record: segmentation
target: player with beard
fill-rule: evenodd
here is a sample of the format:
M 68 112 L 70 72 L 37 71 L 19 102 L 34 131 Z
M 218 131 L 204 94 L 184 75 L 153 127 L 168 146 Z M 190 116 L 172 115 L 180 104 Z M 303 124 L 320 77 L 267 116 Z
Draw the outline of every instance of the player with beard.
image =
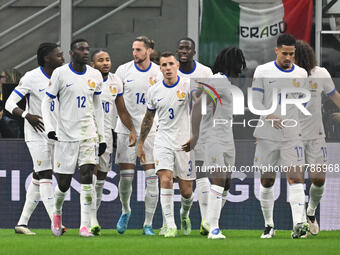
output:
M 152 43 L 150 39 L 144 36 L 139 36 L 132 42 L 132 50 L 133 60 L 118 67 L 116 74 L 123 83 L 124 97 L 126 107 L 131 117 L 133 124 L 136 129 L 136 134 L 138 138 L 143 117 L 147 109 L 146 104 L 146 93 L 149 88 L 156 83 L 158 77 L 160 72 L 159 66 L 150 61 L 150 55 L 152 51 Z M 117 135 L 117 142 L 116 161 L 119 165 L 120 170 L 119 193 L 122 206 L 122 213 L 117 225 L 117 229 L 118 233 L 123 234 L 127 228 L 131 213 L 130 203 L 130 199 L 132 191 L 132 185 L 136 164 L 137 154 L 136 147 L 129 147 L 129 130 L 119 118 L 116 129 Z M 152 227 L 153 216 L 157 206 L 159 193 L 158 186 L 158 178 L 156 174 L 153 156 L 153 146 L 156 129 L 154 124 L 144 144 L 146 156 L 146 160 L 142 164 L 145 171 L 146 186 L 145 197 L 145 220 L 143 226 L 143 234 L 148 235 L 154 235 Z
M 104 50 L 97 50 L 92 53 L 91 60 L 91 66 L 100 71 L 103 77 L 103 82 L 101 98 L 104 114 L 104 128 L 105 140 L 107 143 L 107 148 L 104 153 L 99 158 L 99 164 L 96 166 L 93 177 L 93 184 L 94 188 L 92 208 L 91 227 L 91 232 L 95 235 L 99 235 L 101 228 L 97 219 L 97 212 L 101 202 L 104 184 L 107 174 L 112 168 L 112 164 L 113 160 L 112 156 L 113 148 L 113 133 L 116 126 L 118 115 L 126 127 L 130 130 L 129 141 L 132 143 L 128 146 L 134 146 L 135 140 L 135 130 L 129 114 L 126 109 L 123 94 L 123 86 L 121 80 L 114 74 L 110 72 L 111 68 L 111 59 L 109 53 Z

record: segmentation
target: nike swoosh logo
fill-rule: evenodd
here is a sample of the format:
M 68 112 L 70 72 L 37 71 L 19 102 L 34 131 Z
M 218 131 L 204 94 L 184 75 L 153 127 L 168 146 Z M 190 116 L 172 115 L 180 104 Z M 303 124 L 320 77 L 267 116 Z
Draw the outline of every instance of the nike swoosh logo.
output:
M 74 84 L 66 84 L 66 87 L 69 87 Z
M 273 81 L 269 81 L 268 83 L 270 84 L 276 82 L 274 79 Z
M 46 89 L 39 89 L 39 92 L 41 92 L 45 90 Z
M 165 98 L 160 98 L 162 99 L 157 99 L 158 102 L 162 100 L 163 99 Z
M 132 82 L 134 80 L 128 80 L 125 82 Z

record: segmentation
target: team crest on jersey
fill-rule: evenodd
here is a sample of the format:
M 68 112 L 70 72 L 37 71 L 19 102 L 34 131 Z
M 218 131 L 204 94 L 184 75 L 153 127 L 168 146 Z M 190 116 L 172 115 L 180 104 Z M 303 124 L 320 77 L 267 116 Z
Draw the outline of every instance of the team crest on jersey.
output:
M 180 90 L 177 90 L 176 94 L 178 99 L 178 101 L 182 101 L 185 100 L 186 93 Z
M 318 86 L 317 83 L 313 83 L 312 81 L 309 81 L 309 85 L 311 89 L 317 89 Z
M 153 77 L 149 77 L 149 81 L 150 85 L 153 85 L 157 82 L 156 79 L 151 78 Z
M 59 168 L 61 164 L 60 162 L 57 162 L 57 167 Z
M 296 79 L 293 79 L 293 86 L 298 88 L 299 86 L 300 88 L 300 82 L 296 81 Z
M 41 161 L 37 160 L 37 164 L 40 166 L 41 165 Z
M 91 80 L 88 80 L 88 85 L 90 88 L 90 90 L 94 90 L 96 84 L 94 83 L 96 82 L 91 82 Z
M 113 86 L 108 87 L 110 88 L 110 91 L 114 97 L 115 96 L 117 95 L 117 88 Z
M 255 163 L 256 162 L 258 161 L 258 157 L 255 156 L 254 159 Z
M 159 164 L 159 160 L 156 160 L 155 163 L 157 166 Z
M 216 163 L 216 159 L 217 161 L 216 157 L 212 157 L 211 159 L 213 163 Z

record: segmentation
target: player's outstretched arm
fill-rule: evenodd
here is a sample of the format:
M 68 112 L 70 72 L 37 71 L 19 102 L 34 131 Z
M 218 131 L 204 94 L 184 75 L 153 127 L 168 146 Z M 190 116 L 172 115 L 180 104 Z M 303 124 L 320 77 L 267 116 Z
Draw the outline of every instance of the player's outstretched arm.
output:
M 14 90 L 11 94 L 7 100 L 5 107 L 7 111 L 11 113 L 15 116 L 26 118 L 28 121 L 33 127 L 36 132 L 40 131 L 41 132 L 45 131 L 44 130 L 44 124 L 43 124 L 41 116 L 29 114 L 28 112 L 21 109 L 17 104 L 24 96 L 23 94 L 16 90 Z
M 148 135 L 152 127 L 154 119 L 155 113 L 157 111 L 153 110 L 147 110 L 142 122 L 140 134 L 140 138 L 138 142 L 137 149 L 137 155 L 143 163 L 144 161 L 145 163 L 145 153 L 143 147 L 144 142 Z
M 135 146 L 136 142 L 136 132 L 132 121 L 129 113 L 126 108 L 125 103 L 123 96 L 120 96 L 116 98 L 115 102 L 118 114 L 120 119 L 124 125 L 128 128 L 130 132 L 129 139 L 129 147 Z

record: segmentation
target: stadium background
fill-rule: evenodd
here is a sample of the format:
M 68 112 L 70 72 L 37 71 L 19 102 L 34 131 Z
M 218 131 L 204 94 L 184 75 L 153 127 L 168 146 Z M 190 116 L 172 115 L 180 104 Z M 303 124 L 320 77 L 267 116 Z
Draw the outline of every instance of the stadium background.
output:
M 79 30 L 127 1 L 116 0 L 112 1 L 106 0 L 95 1 L 87 0 L 74 0 L 70 20 L 60 18 L 60 11 L 64 14 L 67 10 L 60 8 L 59 1 L 25 0 L 12 1 L 0 0 L 0 7 L 12 3 L 7 7 L 0 10 L 0 60 L 0 70 L 13 67 L 23 73 L 37 66 L 34 55 L 38 44 L 43 41 L 61 41 L 62 45 L 68 45 L 62 37 L 62 32 L 69 27 L 77 35 L 73 37 L 83 37 L 87 39 L 92 48 L 105 48 L 111 53 L 113 72 L 118 65 L 131 59 L 130 43 L 137 35 L 146 35 L 156 41 L 156 49 L 175 51 L 177 39 L 189 35 L 197 40 L 197 33 L 193 32 L 200 20 L 193 7 L 200 1 L 190 0 L 145 0 L 137 1 L 85 31 L 77 34 Z M 25 198 L 25 193 L 32 169 L 32 162 L 25 144 L 21 139 L 4 140 L 0 141 L 0 223 L 0 228 L 10 228 L 14 226 L 19 217 Z M 221 219 L 221 227 L 235 229 L 263 229 L 263 221 L 259 204 L 254 192 L 254 178 L 247 178 L 243 180 L 234 177 L 229 201 L 225 207 Z M 104 200 L 99 212 L 99 220 L 104 228 L 112 228 L 118 219 L 120 212 L 120 203 L 117 194 L 118 175 L 116 165 L 109 175 L 105 188 Z M 336 213 L 340 207 L 340 200 L 333 194 L 339 194 L 340 188 L 337 179 L 328 179 L 327 188 L 320 209 L 321 229 L 340 229 L 340 216 Z M 321 65 L 327 67 L 333 77 L 339 77 L 340 46 L 337 37 L 330 34 L 324 34 L 321 38 Z M 134 181 L 134 192 L 131 200 L 133 213 L 129 227 L 134 228 L 141 228 L 144 216 L 143 193 L 144 189 L 143 172 L 139 170 Z M 255 148 L 250 129 L 235 132 L 237 148 L 237 165 L 251 165 Z M 286 180 L 281 178 L 279 195 L 275 208 L 275 221 L 279 229 L 291 229 L 290 209 L 287 198 Z M 339 139 L 340 135 L 339 126 L 329 120 L 329 114 L 334 111 L 333 106 L 326 101 L 324 105 L 330 104 L 324 111 L 324 119 L 329 128 L 327 134 L 329 143 L 330 163 L 339 163 L 337 152 L 340 148 Z M 64 207 L 64 223 L 70 227 L 77 227 L 79 223 L 79 189 L 76 174 L 71 194 Z M 30 221 L 30 226 L 48 228 L 48 218 L 41 202 Z M 236 1 L 251 7 L 264 8 L 277 4 L 278 1 L 261 0 L 263 1 Z M 17 25 L 23 20 L 47 7 L 50 6 L 49 10 L 11 31 L 7 32 L 10 27 Z M 199 211 L 197 202 L 195 202 L 191 212 L 193 227 L 199 228 Z M 321 26 L 323 30 L 331 30 L 333 25 L 326 13 Z M 155 218 L 155 227 L 160 227 L 161 223 L 160 205 L 158 206 Z M 315 27 L 314 22 L 311 34 L 311 45 L 315 45 L 314 35 Z M 306 185 L 307 197 L 310 183 L 308 181 Z M 180 205 L 177 201 L 175 209 L 177 213 Z M 251 69 L 245 75 L 251 77 Z M 340 83 L 335 82 L 339 92 Z M 66 57 L 68 51 L 64 50 Z

